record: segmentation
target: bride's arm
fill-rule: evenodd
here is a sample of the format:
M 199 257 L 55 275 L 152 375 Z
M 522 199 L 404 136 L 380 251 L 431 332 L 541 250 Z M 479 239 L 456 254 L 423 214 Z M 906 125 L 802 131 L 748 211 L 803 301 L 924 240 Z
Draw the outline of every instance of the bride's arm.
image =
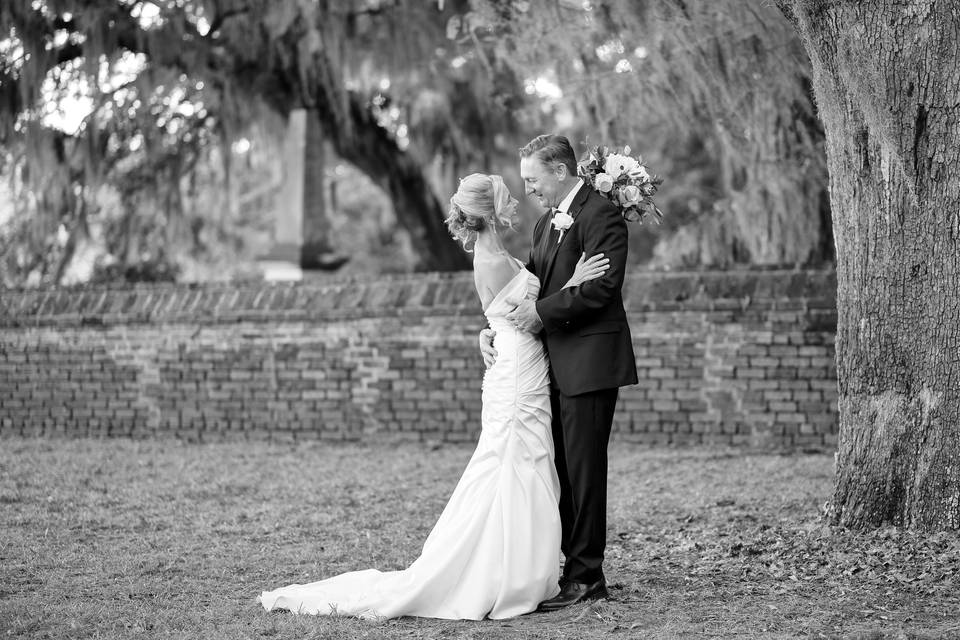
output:
M 580 285 L 586 282 L 597 279 L 603 275 L 609 266 L 609 259 L 605 258 L 602 253 L 586 258 L 586 253 L 583 252 L 575 267 L 575 271 L 569 280 L 564 284 L 563 288 L 567 288 Z
M 601 277 L 584 283 L 580 286 L 565 288 L 537 301 L 536 310 L 548 334 L 557 331 L 569 331 L 591 318 L 600 309 L 611 303 L 621 292 L 625 276 L 628 247 L 628 234 L 626 223 L 613 204 L 602 198 L 595 198 L 590 215 L 578 217 L 578 224 L 583 223 L 580 233 L 584 239 L 582 249 L 589 257 L 601 253 L 609 259 L 608 268 Z

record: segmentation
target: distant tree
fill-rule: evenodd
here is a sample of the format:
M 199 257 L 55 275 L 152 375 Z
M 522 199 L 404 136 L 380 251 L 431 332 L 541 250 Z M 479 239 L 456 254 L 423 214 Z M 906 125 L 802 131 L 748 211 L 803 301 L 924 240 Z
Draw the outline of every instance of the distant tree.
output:
M 20 214 L 6 226 L 1 251 L 6 284 L 61 283 L 64 270 L 95 227 L 102 230 L 108 249 L 118 262 L 110 271 L 168 278 L 178 270 L 170 260 L 174 248 L 183 243 L 202 253 L 210 229 L 233 236 L 232 225 L 216 225 L 224 202 L 211 202 L 209 196 L 223 190 L 211 191 L 204 180 L 229 184 L 229 175 L 209 176 L 212 158 L 224 157 L 217 145 L 230 146 L 211 91 L 204 92 L 204 81 L 186 74 L 182 65 L 149 64 L 144 53 L 154 35 L 164 43 L 161 20 L 148 30 L 142 3 L 12 2 L 0 5 L 0 32 L 8 36 L 0 69 L 0 143 L 7 152 Z M 51 97 L 59 99 L 79 90 L 84 93 L 72 108 L 91 110 L 75 132 L 56 128 L 46 122 Z M 165 43 L 169 49 L 177 49 L 176 40 Z
M 16 0 L 0 5 L 0 36 L 4 55 L 0 67 L 0 144 L 20 160 L 22 184 L 38 195 L 31 226 L 39 239 L 62 225 L 70 236 L 84 227 L 97 185 L 134 171 L 144 178 L 118 182 L 143 211 L 163 211 L 167 229 L 184 227 L 173 219 L 183 212 L 182 184 L 199 164 L 218 156 L 231 178 L 229 144 L 267 111 L 283 116 L 295 107 L 309 108 L 336 154 L 359 168 L 389 195 L 401 225 L 408 231 L 422 270 L 466 267 L 466 258 L 441 224 L 445 212 L 436 192 L 447 193 L 461 169 L 481 168 L 515 126 L 513 103 L 520 94 L 509 67 L 486 59 L 483 49 L 468 35 L 448 39 L 448 19 L 463 7 L 463 2 L 423 2 L 411 0 L 364 0 L 351 3 L 247 0 Z M 71 69 L 81 72 L 94 86 L 95 112 L 74 135 L 44 125 L 44 96 L 52 80 Z M 142 68 L 117 85 L 107 80 L 133 64 Z M 55 281 L 58 266 L 48 264 L 47 277 Z M 187 103 L 203 105 L 189 113 L 179 106 Z M 35 242 L 27 253 L 46 256 Z M 149 217 L 130 211 L 131 222 Z
M 832 207 L 837 248 L 838 318 L 837 346 L 840 434 L 834 509 L 837 520 L 847 526 L 870 527 L 888 523 L 925 529 L 960 528 L 960 290 L 960 24 L 955 3 L 950 0 L 872 0 L 861 2 L 782 0 L 779 5 L 795 22 L 811 60 L 819 114 L 825 126 Z
M 657 2 L 614 0 L 598 2 L 535 0 L 520 2 L 473 0 L 470 20 L 492 26 L 487 33 L 496 43 L 492 51 L 523 77 L 548 76 L 564 91 L 558 109 L 563 124 L 592 143 L 627 144 L 648 155 L 655 169 L 669 173 L 662 193 L 670 224 L 691 223 L 685 231 L 696 235 L 698 244 L 687 258 L 694 263 L 817 264 L 832 261 L 833 247 L 828 204 L 822 128 L 815 116 L 810 87 L 810 65 L 794 28 L 773 5 L 737 0 L 664 0 Z M 666 242 L 660 255 L 691 251 L 680 242 Z
M 477 169 L 510 173 L 517 147 L 534 133 L 560 127 L 582 142 L 631 143 L 671 177 L 662 194 L 668 205 L 668 227 L 683 227 L 657 252 L 666 262 L 789 264 L 829 261 L 832 249 L 820 125 L 812 116 L 808 62 L 790 25 L 772 7 L 734 1 L 586 2 L 534 0 L 374 0 L 301 2 L 297 0 L 16 0 L 0 5 L 0 73 L 0 141 L 14 157 L 21 183 L 44 195 L 25 205 L 36 211 L 27 225 L 36 241 L 62 226 L 61 238 L 82 237 L 87 220 L 100 216 L 96 180 L 122 188 L 122 207 L 137 202 L 124 229 L 162 228 L 166 237 L 198 229 L 229 235 L 237 216 L 206 222 L 201 215 L 210 201 L 192 171 L 215 177 L 205 164 L 221 161 L 226 186 L 236 182 L 230 144 L 254 124 L 297 107 L 310 108 L 335 153 L 358 167 L 388 194 L 423 268 L 461 268 L 467 261 L 442 228 L 443 200 L 463 174 Z M 92 80 L 98 108 L 75 135 L 43 129 L 43 89 L 71 70 Z M 51 252 L 28 250 L 20 254 L 42 256 L 48 278 L 54 278 L 75 243 L 69 241 Z M 540 85 L 553 79 L 565 92 L 551 111 Z M 134 60 L 143 70 L 121 81 L 103 83 Z M 203 107 L 187 114 L 179 105 L 194 100 Z M 220 199 L 235 206 L 236 194 L 228 187 Z M 149 179 L 127 180 L 130 170 Z M 190 232 L 176 243 L 192 243 Z M 125 142 L 141 140 L 137 151 Z

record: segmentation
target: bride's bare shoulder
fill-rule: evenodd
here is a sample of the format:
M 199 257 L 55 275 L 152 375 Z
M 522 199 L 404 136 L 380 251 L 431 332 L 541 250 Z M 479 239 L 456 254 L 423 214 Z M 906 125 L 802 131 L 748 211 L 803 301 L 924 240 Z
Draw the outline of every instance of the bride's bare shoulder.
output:
M 520 268 L 518 263 L 513 257 L 508 254 L 487 254 L 475 256 L 473 260 L 474 272 L 485 277 L 494 277 L 506 275 L 510 279 Z
M 473 261 L 474 271 L 474 280 L 484 308 L 496 295 L 516 274 L 521 267 L 509 254 L 492 254 L 475 256 Z

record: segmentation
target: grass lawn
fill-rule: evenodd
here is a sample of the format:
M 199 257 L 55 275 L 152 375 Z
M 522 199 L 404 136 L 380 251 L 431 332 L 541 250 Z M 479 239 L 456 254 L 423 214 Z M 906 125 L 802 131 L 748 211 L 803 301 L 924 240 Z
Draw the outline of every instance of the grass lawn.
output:
M 650 449 L 616 443 L 611 447 L 610 494 L 607 570 L 612 599 L 551 614 L 533 614 L 506 621 L 460 622 L 413 619 L 373 622 L 264 612 L 255 599 L 261 590 L 363 568 L 400 569 L 414 559 L 468 459 L 472 448 L 451 446 L 228 443 L 200 445 L 166 441 L 0 440 L 0 637 L 63 638 L 429 638 L 881 638 L 960 638 L 960 537 L 955 533 L 923 536 L 893 529 L 856 533 L 828 528 L 818 516 L 832 489 L 832 455 L 783 456 L 708 449 Z

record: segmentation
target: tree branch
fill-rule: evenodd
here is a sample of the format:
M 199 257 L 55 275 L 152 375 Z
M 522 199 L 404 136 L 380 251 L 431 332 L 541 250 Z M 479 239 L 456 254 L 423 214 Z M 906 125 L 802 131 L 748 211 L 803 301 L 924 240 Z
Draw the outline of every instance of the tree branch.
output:
M 222 11 L 217 14 L 211 24 L 208 34 L 211 35 L 217 32 L 223 25 L 225 21 L 233 17 L 247 13 L 251 10 L 249 6 L 243 6 L 236 8 Z

